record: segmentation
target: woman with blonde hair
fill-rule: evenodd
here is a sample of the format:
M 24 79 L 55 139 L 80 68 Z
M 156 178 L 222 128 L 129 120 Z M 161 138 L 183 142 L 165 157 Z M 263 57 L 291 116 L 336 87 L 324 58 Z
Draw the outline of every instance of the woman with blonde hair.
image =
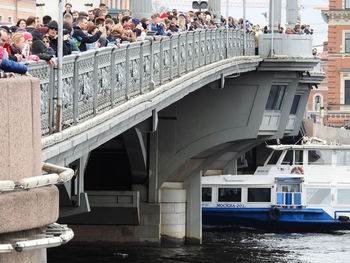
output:
M 22 51 L 25 45 L 25 43 L 24 34 L 20 32 L 17 32 L 12 35 L 10 49 L 13 56 L 13 60 L 17 62 L 21 62 L 23 58 Z
M 179 27 L 179 31 L 182 32 L 187 30 L 186 24 L 186 20 L 184 16 L 182 15 L 181 14 L 178 18 Z

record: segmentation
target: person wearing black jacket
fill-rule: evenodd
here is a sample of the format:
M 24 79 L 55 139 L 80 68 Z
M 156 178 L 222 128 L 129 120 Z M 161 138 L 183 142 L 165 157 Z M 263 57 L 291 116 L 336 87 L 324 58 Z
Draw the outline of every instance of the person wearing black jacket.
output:
M 48 48 L 47 48 L 42 40 L 44 37 L 44 35 L 39 32 L 34 30 L 31 34 L 32 34 L 33 38 L 32 53 L 33 55 L 37 55 L 40 59 L 45 60 L 49 65 L 53 65 L 55 64 L 55 60 L 53 59 L 53 55 L 48 52 Z
M 77 40 L 80 51 L 85 51 L 87 50 L 86 43 L 93 43 L 99 40 L 105 29 L 104 27 L 100 27 L 98 32 L 91 36 L 89 36 L 82 31 L 87 29 L 87 19 L 84 17 L 78 17 L 77 21 L 77 25 L 74 28 L 74 32 L 72 36 L 74 38 Z
M 51 48 L 55 51 L 55 55 L 57 56 L 58 44 L 58 26 L 57 22 L 53 20 L 47 26 L 49 30 L 48 29 L 48 34 L 50 41 Z M 63 56 L 68 55 L 70 55 L 72 52 L 70 43 L 68 39 L 64 39 L 63 42 Z

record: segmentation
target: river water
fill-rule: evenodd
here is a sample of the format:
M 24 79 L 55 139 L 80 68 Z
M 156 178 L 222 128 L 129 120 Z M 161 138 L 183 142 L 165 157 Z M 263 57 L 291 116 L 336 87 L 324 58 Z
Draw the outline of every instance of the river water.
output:
M 179 262 L 206 263 L 219 262 L 217 263 L 242 262 L 253 263 L 257 262 L 292 263 L 335 263 L 350 262 L 350 231 L 343 231 L 335 233 L 269 233 L 256 231 L 221 229 L 219 230 L 210 229 L 203 231 L 203 246 L 186 246 L 179 248 L 161 248 L 139 247 L 129 247 L 125 248 L 99 245 L 97 244 L 93 246 L 71 245 L 67 244 L 65 246 L 48 250 L 48 263 L 113 263 L 117 262 L 134 263 L 174 263 Z

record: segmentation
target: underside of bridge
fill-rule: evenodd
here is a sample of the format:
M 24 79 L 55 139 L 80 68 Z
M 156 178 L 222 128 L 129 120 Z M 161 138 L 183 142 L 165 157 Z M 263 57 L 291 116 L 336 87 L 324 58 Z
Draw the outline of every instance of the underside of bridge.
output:
M 100 241 L 124 244 L 177 245 L 186 242 L 200 244 L 202 236 L 201 215 L 201 177 L 207 170 L 220 170 L 224 173 L 236 174 L 237 170 L 237 159 L 256 146 L 269 139 L 297 135 L 306 104 L 311 82 L 304 81 L 305 76 L 297 71 L 283 71 L 269 70 L 269 66 L 252 72 L 227 76 L 202 87 L 163 109 L 159 110 L 155 109 L 152 117 L 143 121 L 98 147 L 69 165 L 78 172 L 74 182 L 61 188 L 61 221 L 69 224 L 75 230 L 76 236 L 75 241 L 93 242 Z

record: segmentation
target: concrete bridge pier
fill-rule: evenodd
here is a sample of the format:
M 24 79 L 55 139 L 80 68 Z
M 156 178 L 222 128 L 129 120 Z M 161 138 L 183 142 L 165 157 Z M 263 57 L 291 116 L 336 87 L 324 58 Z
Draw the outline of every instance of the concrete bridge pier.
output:
M 40 137 L 41 133 L 40 116 L 40 93 L 39 80 L 26 77 L 0 80 L 0 171 L 0 263 L 46 263 L 46 247 L 58 246 L 69 239 L 58 241 L 61 228 L 55 223 L 59 214 L 59 192 L 53 181 L 54 171 L 49 174 L 42 171 L 49 165 L 41 163 L 41 146 Z M 49 233 L 55 227 L 57 238 L 50 241 Z

